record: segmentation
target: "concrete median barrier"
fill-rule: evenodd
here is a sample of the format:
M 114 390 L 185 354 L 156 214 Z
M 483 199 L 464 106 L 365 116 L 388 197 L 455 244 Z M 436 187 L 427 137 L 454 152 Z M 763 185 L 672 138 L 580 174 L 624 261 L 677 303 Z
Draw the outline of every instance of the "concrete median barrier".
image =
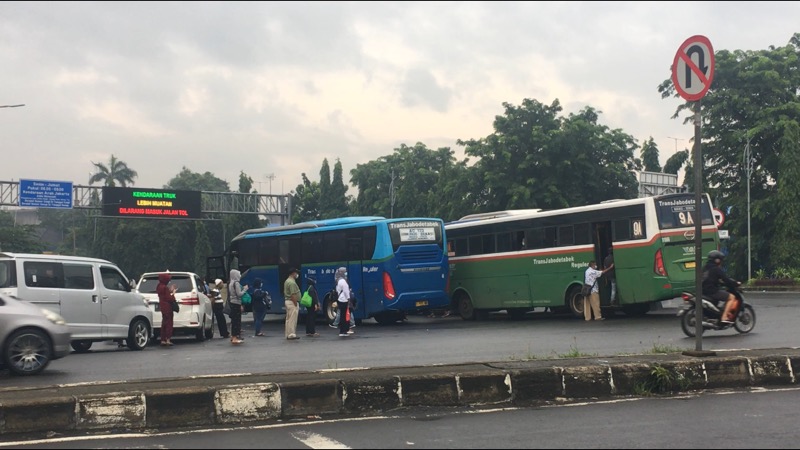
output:
M 532 406 L 571 401 L 582 401 L 642 395 L 658 374 L 670 382 L 659 387 L 659 394 L 714 389 L 734 389 L 797 384 L 795 373 L 800 369 L 800 349 L 773 349 L 740 351 L 700 358 L 678 354 L 625 356 L 462 364 L 449 366 L 410 367 L 294 373 L 231 375 L 181 379 L 133 380 L 123 383 L 105 383 L 36 388 L 0 388 L 0 440 L 46 435 L 94 432 L 158 430 L 290 420 L 299 420 L 383 414 L 403 408 L 434 407 Z

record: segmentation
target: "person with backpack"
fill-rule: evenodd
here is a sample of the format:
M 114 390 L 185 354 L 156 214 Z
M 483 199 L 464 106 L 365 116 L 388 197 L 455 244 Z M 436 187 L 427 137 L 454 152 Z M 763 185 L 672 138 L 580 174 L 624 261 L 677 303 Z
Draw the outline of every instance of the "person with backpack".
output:
M 318 294 L 316 287 L 316 278 L 309 276 L 307 278 L 308 287 L 306 292 L 311 299 L 311 305 L 306 307 L 306 335 L 309 337 L 319 337 L 320 335 L 315 331 L 316 321 L 316 313 L 320 308 Z
M 262 332 L 263 322 L 267 311 L 270 307 L 271 300 L 267 291 L 264 291 L 262 287 L 263 283 L 260 278 L 255 278 L 253 282 L 253 287 L 254 289 L 251 295 L 252 303 L 255 337 L 262 337 L 266 335 Z

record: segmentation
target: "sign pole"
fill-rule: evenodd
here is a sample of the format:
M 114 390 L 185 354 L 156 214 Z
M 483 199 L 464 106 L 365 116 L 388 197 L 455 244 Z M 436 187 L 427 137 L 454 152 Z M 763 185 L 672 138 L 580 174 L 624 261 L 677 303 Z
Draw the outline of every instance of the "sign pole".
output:
M 695 299 L 696 352 L 702 352 L 703 315 L 702 304 L 702 210 L 702 193 L 703 189 L 702 178 L 702 170 L 703 166 L 701 150 L 701 116 L 700 99 L 694 103 L 694 144 L 693 148 L 694 156 L 695 196 Z
M 694 352 L 683 352 L 691 356 L 712 356 L 715 352 L 702 352 L 703 317 L 702 300 L 702 264 L 703 260 L 702 247 L 702 222 L 703 218 L 702 195 L 703 187 L 702 178 L 703 162 L 701 148 L 701 108 L 700 101 L 710 88 L 714 74 L 714 52 L 711 43 L 706 36 L 696 35 L 685 40 L 681 45 L 675 55 L 671 69 L 673 84 L 678 94 L 685 100 L 689 102 L 694 102 L 694 144 L 693 148 L 694 156 L 695 187 L 694 230 L 695 276 L 695 326 L 696 348 Z

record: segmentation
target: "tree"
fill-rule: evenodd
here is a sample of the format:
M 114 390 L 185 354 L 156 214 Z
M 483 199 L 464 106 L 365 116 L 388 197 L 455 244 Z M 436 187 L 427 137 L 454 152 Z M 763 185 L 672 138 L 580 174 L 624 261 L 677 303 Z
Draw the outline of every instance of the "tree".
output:
M 325 218 L 321 210 L 321 200 L 323 197 L 320 183 L 310 181 L 305 173 L 301 173 L 303 182 L 296 187 L 294 192 L 290 193 L 294 207 L 293 212 L 293 222 L 298 223 Z
M 334 165 L 333 176 L 330 187 L 330 204 L 325 206 L 328 208 L 326 212 L 331 217 L 343 217 L 349 215 L 349 205 L 351 200 L 347 194 L 348 188 L 343 179 L 343 170 L 342 163 L 338 157 Z
M 783 156 L 782 152 L 788 148 L 783 140 L 788 128 L 782 124 L 800 121 L 800 33 L 795 33 L 786 46 L 755 51 L 723 50 L 715 52 L 715 76 L 712 86 L 702 101 L 702 145 L 704 190 L 710 193 L 716 206 L 730 212 L 725 224 L 732 237 L 729 248 L 728 267 L 736 278 L 746 277 L 747 261 L 747 180 L 742 161 L 744 146 L 749 140 L 754 170 L 750 179 L 751 225 L 753 260 L 756 268 L 761 267 L 769 272 L 776 267 L 771 258 L 772 250 L 784 244 L 775 240 L 776 217 L 785 205 L 776 201 Z M 670 79 L 666 79 L 657 87 L 663 98 L 679 97 Z M 694 102 L 686 102 L 678 106 L 672 118 L 679 118 L 683 114 L 692 112 Z M 693 114 L 687 114 L 684 123 L 691 122 Z
M 38 253 L 44 250 L 44 246 L 36 231 L 36 227 L 32 225 L 16 225 L 13 217 L 11 213 L 4 211 L 0 211 L 0 251 L 8 252 L 31 253 Z
M 599 112 L 590 106 L 563 119 L 557 116 L 562 110 L 558 99 L 548 106 L 531 99 L 525 99 L 519 107 L 504 102 L 505 115 L 495 117 L 494 133 L 484 138 L 457 142 L 465 147 L 465 154 L 478 159 L 470 173 L 475 179 L 474 204 L 480 212 L 524 208 L 542 208 L 551 209 L 595 203 L 612 198 L 634 198 L 637 194 L 637 183 L 634 171 L 640 167 L 633 152 L 637 147 L 634 138 L 617 129 L 613 130 L 598 123 Z
M 112 154 L 110 158 L 108 166 L 102 163 L 92 163 L 98 171 L 89 179 L 89 185 L 99 182 L 103 182 L 104 186 L 115 187 L 118 183 L 121 187 L 125 187 L 129 184 L 134 184 L 134 179 L 138 176 L 137 172 L 129 168 L 126 163 L 118 159 Z
M 771 239 L 773 266 L 777 268 L 800 268 L 800 215 L 800 125 L 794 121 L 787 120 L 782 125 L 786 130 L 781 141 L 780 173 L 777 182 L 777 203 L 779 207 L 777 215 L 775 236 Z
M 666 162 L 663 168 L 663 173 L 667 173 L 677 175 L 681 167 L 687 162 L 689 155 L 689 150 L 683 150 L 677 152 L 671 156 Z
M 662 170 L 659 160 L 659 150 L 652 137 L 652 136 L 642 145 L 641 154 L 644 167 L 644 171 L 653 172 L 661 172 Z
M 228 182 L 217 177 L 208 171 L 202 174 L 194 172 L 183 166 L 181 171 L 164 186 L 168 189 L 198 191 L 229 192 L 230 188 Z

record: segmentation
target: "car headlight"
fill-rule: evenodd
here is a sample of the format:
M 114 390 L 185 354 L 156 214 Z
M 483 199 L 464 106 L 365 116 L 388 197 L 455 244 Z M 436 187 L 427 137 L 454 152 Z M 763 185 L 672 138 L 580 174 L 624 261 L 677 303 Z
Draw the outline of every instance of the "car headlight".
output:
M 66 325 L 66 322 L 64 318 L 60 315 L 54 312 L 47 309 L 42 309 L 43 312 L 46 318 L 53 323 L 59 325 Z

